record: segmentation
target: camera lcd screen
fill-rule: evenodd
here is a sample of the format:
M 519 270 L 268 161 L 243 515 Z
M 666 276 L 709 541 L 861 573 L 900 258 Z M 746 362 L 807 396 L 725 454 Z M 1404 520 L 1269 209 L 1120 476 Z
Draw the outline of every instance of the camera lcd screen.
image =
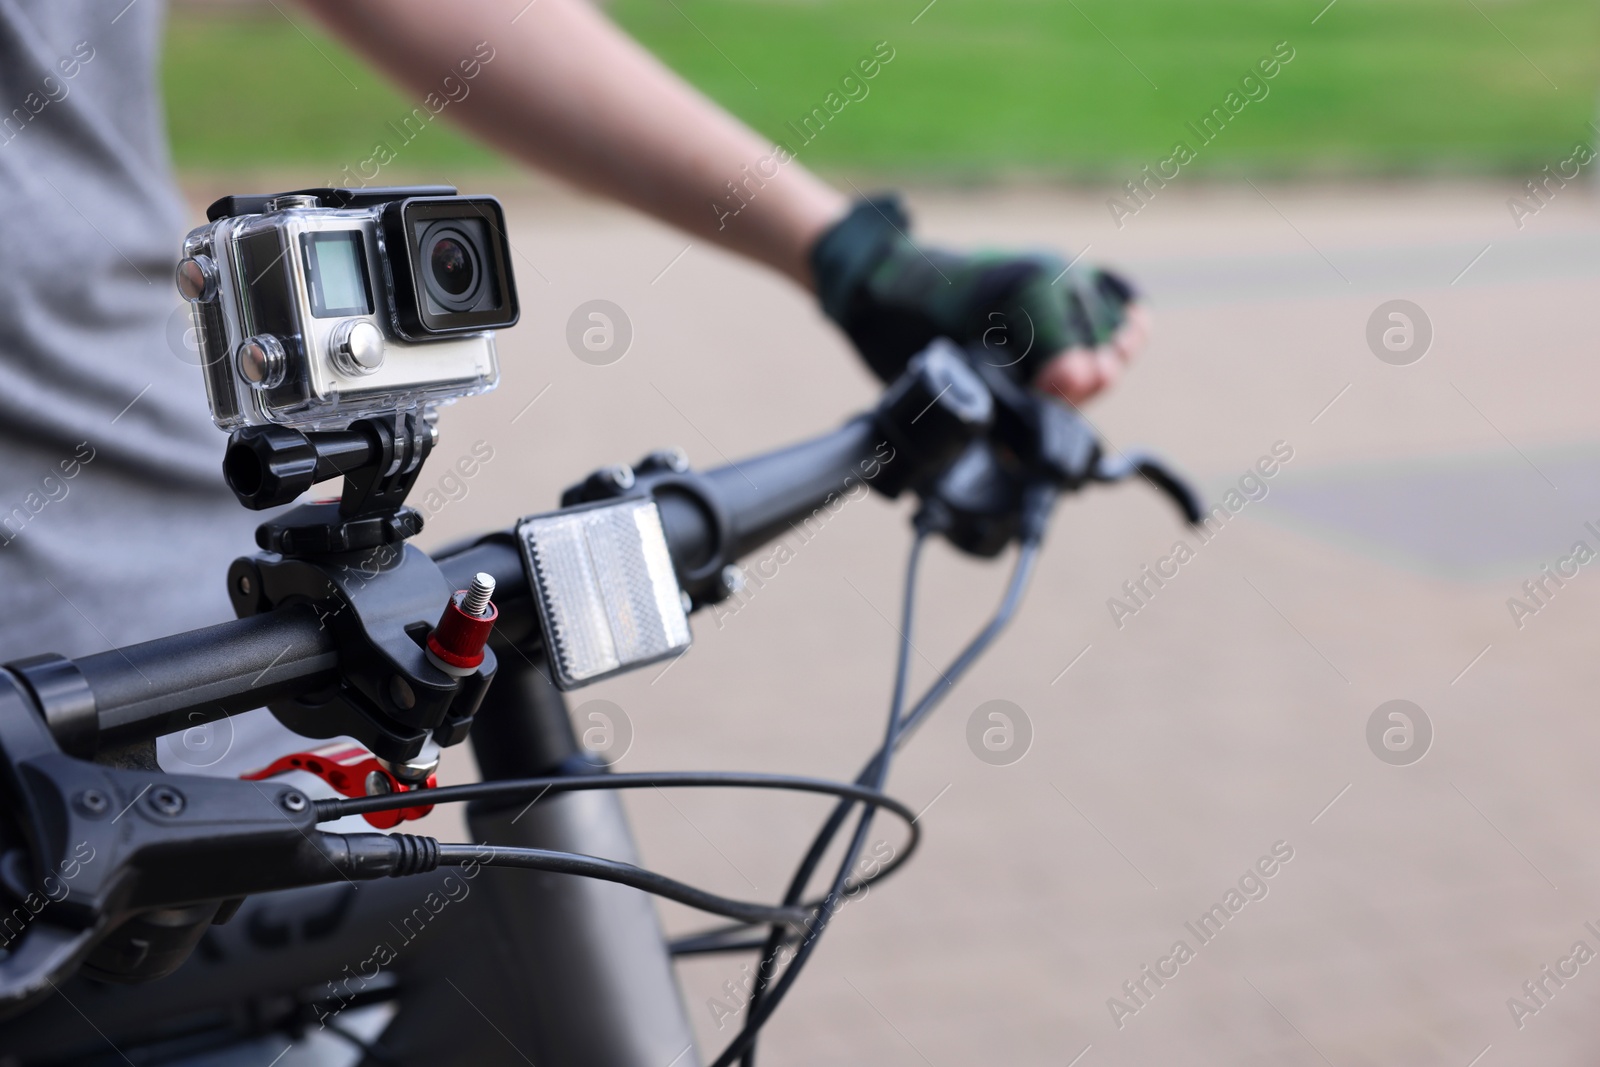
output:
M 370 314 L 372 310 L 366 276 L 364 248 L 361 231 L 346 230 L 308 233 L 301 235 L 313 313 L 317 317 L 335 317 Z

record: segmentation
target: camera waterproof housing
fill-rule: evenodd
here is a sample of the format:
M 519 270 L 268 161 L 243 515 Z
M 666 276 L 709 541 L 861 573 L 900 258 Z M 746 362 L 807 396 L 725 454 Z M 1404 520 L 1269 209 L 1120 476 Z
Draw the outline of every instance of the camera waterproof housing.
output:
M 269 425 L 338 430 L 359 419 L 415 411 L 494 388 L 499 378 L 493 331 L 514 325 L 520 317 L 502 208 L 493 197 L 459 196 L 451 186 L 308 190 L 268 196 L 226 196 L 207 209 L 209 222 L 188 234 L 177 271 L 178 289 L 193 306 L 208 398 L 215 423 L 226 431 Z

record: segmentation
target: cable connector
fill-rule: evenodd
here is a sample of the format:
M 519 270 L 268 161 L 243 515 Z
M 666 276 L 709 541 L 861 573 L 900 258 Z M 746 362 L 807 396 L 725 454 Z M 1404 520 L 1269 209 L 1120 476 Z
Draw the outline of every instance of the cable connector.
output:
M 384 877 L 402 877 L 433 871 L 441 865 L 440 844 L 436 838 L 417 835 L 364 833 L 344 834 L 326 832 L 320 835 L 322 848 L 327 858 L 340 873 L 350 878 L 369 879 Z

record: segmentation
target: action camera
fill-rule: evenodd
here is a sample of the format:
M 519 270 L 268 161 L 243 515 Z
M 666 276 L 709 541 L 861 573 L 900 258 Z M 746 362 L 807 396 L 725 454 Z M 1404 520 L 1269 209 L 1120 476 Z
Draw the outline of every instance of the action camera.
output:
M 370 416 L 418 410 L 492 389 L 499 378 L 493 331 L 516 324 L 519 314 L 502 207 L 493 197 L 459 196 L 448 186 L 374 189 L 311 189 L 271 196 L 226 196 L 208 208 L 208 223 L 189 233 L 177 271 L 178 291 L 192 303 L 213 419 L 224 430 L 267 425 L 333 430 Z

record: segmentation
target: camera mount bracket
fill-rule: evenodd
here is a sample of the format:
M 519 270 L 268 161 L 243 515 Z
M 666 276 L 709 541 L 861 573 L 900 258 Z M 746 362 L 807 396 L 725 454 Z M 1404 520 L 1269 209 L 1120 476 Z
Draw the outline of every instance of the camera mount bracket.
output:
M 422 530 L 422 514 L 403 504 L 438 436 L 428 413 L 415 411 L 355 421 L 345 430 L 305 431 L 279 426 L 246 427 L 231 434 L 224 462 L 224 479 L 244 506 L 256 511 L 288 504 L 318 483 L 343 475 L 344 489 L 340 500 L 303 504 L 257 527 L 257 541 L 261 548 L 289 557 L 314 557 L 362 550 L 404 541 Z

